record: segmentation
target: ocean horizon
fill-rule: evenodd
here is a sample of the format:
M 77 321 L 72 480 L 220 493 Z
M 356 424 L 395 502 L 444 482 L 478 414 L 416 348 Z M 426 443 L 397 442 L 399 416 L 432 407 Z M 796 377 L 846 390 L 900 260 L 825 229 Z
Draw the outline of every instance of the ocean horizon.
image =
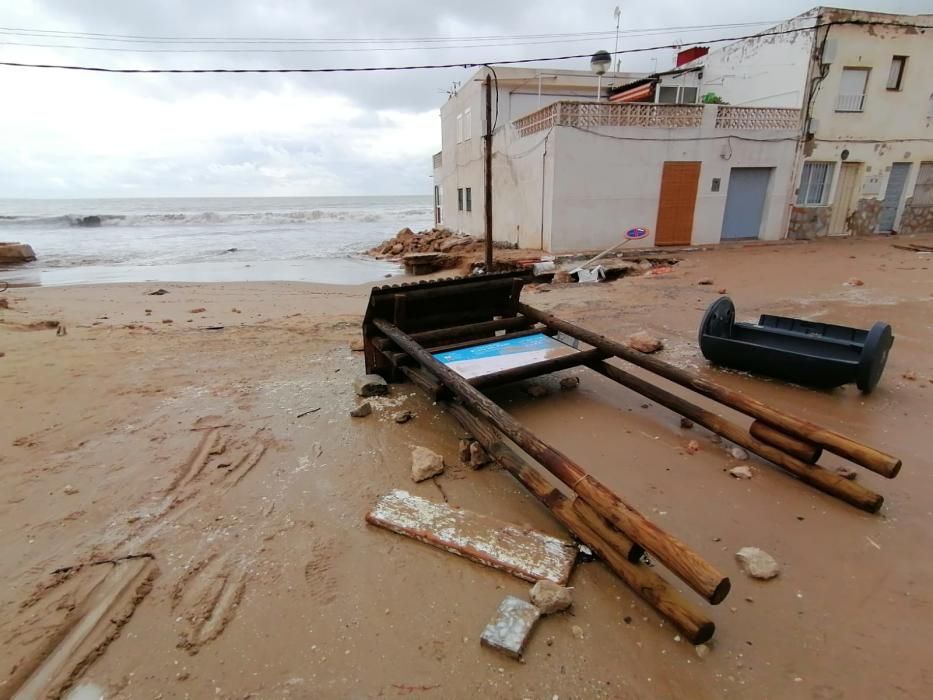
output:
M 426 195 L 392 196 L 264 197 L 173 197 L 78 199 L 0 199 L 0 239 L 30 244 L 39 258 L 24 265 L 0 267 L 0 278 L 14 285 L 57 285 L 120 282 L 214 282 L 300 281 L 357 285 L 400 273 L 397 265 L 369 258 L 364 252 L 406 227 L 419 231 L 433 225 L 432 199 Z

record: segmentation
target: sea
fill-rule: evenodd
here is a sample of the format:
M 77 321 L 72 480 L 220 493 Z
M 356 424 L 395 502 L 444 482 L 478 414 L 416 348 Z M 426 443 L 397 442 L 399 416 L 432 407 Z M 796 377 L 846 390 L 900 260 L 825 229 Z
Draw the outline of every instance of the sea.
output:
M 398 265 L 368 257 L 366 251 L 406 227 L 419 232 L 434 223 L 431 196 L 351 196 L 345 197 L 276 197 L 92 199 L 0 199 L 0 241 L 28 242 L 37 254 L 36 262 L 0 268 L 0 280 L 14 286 L 37 285 L 65 285 L 124 282 L 232 282 L 297 281 L 337 284 L 369 283 L 402 273 Z

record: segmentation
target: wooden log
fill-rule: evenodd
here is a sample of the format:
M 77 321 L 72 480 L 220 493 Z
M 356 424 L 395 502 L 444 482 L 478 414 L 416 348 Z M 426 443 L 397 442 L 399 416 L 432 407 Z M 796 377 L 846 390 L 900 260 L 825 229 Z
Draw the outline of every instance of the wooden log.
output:
M 592 549 L 597 556 L 637 594 L 662 615 L 666 617 L 694 644 L 702 644 L 713 637 L 715 624 L 696 610 L 658 574 L 650 568 L 636 564 L 644 553 L 641 547 L 631 541 L 620 531 L 612 527 L 580 498 L 570 499 L 553 486 L 513 448 L 509 446 L 504 435 L 486 420 L 472 413 L 460 404 L 446 404 L 447 410 L 454 416 L 465 430 L 474 436 L 494 459 L 507 470 L 553 513 L 556 518 L 583 543 Z
M 453 350 L 461 349 L 483 345 L 489 343 L 541 334 L 552 336 L 555 332 L 546 328 L 543 329 L 533 328 L 497 335 L 490 335 L 473 339 L 439 345 L 425 346 L 427 350 L 433 354 Z
M 895 478 L 901 467 L 901 460 L 828 429 L 785 413 L 736 391 L 703 379 L 654 357 L 639 352 L 621 343 L 568 322 L 524 304 L 520 304 L 519 311 L 525 316 L 596 347 L 607 350 L 616 356 L 728 406 L 747 415 L 762 421 L 790 435 L 814 444 L 888 478 Z
M 468 294 L 472 296 L 489 293 L 500 293 L 511 299 L 510 293 L 515 293 L 517 284 L 517 292 L 520 293 L 523 282 L 520 278 L 514 277 L 486 279 L 470 278 L 466 281 L 468 285 Z M 448 297 L 455 297 L 464 295 L 464 286 L 459 284 L 452 284 L 444 287 L 432 287 L 425 289 L 420 289 L 416 286 L 400 288 L 399 293 L 403 293 L 412 303 L 426 301 L 432 302 L 442 300 Z
M 770 461 L 815 488 L 868 512 L 876 513 L 883 503 L 883 497 L 859 484 L 814 464 L 807 464 L 775 447 L 756 439 L 738 425 L 606 362 L 598 362 L 591 365 L 593 369 L 678 413 Z
M 713 604 L 717 604 L 725 598 L 731 586 L 729 579 L 675 537 L 658 527 L 565 455 L 542 441 L 457 373 L 440 362 L 403 332 L 383 319 L 374 319 L 373 324 L 427 370 L 432 373 L 470 408 L 489 420 L 519 446 L 586 501 L 598 512 L 633 540 L 643 546 L 700 595 Z
M 575 352 L 574 353 L 496 372 L 469 379 L 469 383 L 475 387 L 489 388 L 503 385 L 586 364 L 607 357 L 608 353 L 597 349 Z
M 405 366 L 400 367 L 400 372 L 421 389 L 434 401 L 442 399 L 445 395 L 449 395 L 449 391 L 430 374 L 418 368 Z
M 787 453 L 806 463 L 815 464 L 819 459 L 822 453 L 822 448 L 806 441 L 794 437 L 780 431 L 763 422 L 756 420 L 750 425 L 749 432 L 754 438 L 778 448 Z
M 500 330 L 515 330 L 529 327 L 536 323 L 532 320 L 520 316 L 435 329 L 411 334 L 412 339 L 425 346 L 429 346 L 447 342 L 452 342 L 457 339 L 475 337 L 483 337 L 494 333 Z

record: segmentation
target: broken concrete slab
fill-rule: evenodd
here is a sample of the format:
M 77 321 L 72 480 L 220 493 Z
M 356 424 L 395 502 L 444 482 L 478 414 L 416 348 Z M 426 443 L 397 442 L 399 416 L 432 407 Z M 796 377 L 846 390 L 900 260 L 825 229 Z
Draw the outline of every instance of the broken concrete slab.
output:
M 380 396 L 388 394 L 389 390 L 388 384 L 384 378 L 375 374 L 366 374 L 357 377 L 354 381 L 354 389 L 357 394 L 362 397 Z
M 372 510 L 366 516 L 367 522 L 431 545 L 481 564 L 506 572 L 526 581 L 535 582 L 545 579 L 564 586 L 568 580 L 576 560 L 576 548 L 570 543 L 538 531 L 519 527 L 499 519 L 414 496 L 403 490 L 395 490 L 379 499 Z
M 500 604 L 494 617 L 485 628 L 480 638 L 482 645 L 501 652 L 515 659 L 520 659 L 536 623 L 540 619 L 541 613 L 534 605 L 513 596 L 507 596 Z

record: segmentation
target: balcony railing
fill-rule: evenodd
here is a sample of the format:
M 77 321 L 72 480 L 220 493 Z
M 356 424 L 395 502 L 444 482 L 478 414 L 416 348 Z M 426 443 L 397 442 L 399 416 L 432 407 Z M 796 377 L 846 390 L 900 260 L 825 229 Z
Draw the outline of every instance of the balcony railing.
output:
M 865 95 L 861 94 L 848 95 L 840 94 L 837 98 L 836 111 L 841 112 L 862 112 L 864 107 Z
M 720 105 L 717 109 L 715 128 L 720 129 L 767 130 L 773 129 L 792 130 L 799 128 L 800 114 L 800 109 L 789 108 L 736 107 Z
M 442 152 L 438 152 L 433 155 L 433 169 L 436 170 L 440 169 L 442 166 Z

